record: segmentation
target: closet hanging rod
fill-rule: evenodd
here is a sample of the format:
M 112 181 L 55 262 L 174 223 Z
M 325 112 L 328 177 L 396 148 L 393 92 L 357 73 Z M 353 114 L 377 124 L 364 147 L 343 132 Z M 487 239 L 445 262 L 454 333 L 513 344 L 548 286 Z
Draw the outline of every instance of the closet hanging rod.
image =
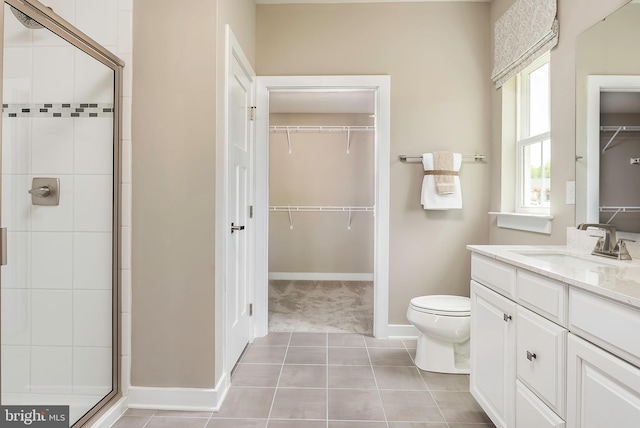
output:
M 270 131 L 273 132 L 341 132 L 364 131 L 371 131 L 375 130 L 375 126 L 282 126 L 270 126 Z
M 640 131 L 640 126 L 601 126 L 600 129 L 602 131 L 632 131 L 630 132 L 636 131 Z
M 271 211 L 276 211 L 289 212 L 293 211 L 302 212 L 374 212 L 374 206 L 369 207 L 365 206 L 302 206 L 286 205 L 284 206 L 270 206 L 269 209 Z
M 613 212 L 617 211 L 622 212 L 640 212 L 640 207 L 628 206 L 602 206 L 599 208 L 600 212 Z
M 399 155 L 398 157 L 400 161 L 413 163 L 422 162 L 423 157 L 420 155 L 412 155 L 414 156 L 406 155 Z M 486 155 L 476 154 L 463 154 L 462 157 L 464 159 L 471 159 L 477 162 L 484 162 L 486 159 Z
M 619 213 L 640 213 L 640 207 L 626 206 L 601 206 L 599 211 L 603 213 L 614 213 L 605 224 L 609 224 Z

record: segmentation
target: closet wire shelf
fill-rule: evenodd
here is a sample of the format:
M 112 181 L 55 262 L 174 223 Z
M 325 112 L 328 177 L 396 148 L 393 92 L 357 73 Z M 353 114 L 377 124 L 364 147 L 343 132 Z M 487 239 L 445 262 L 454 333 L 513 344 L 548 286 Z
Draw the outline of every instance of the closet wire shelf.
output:
M 602 150 L 603 155 L 607 149 L 608 149 L 615 139 L 619 133 L 623 131 L 628 132 L 636 132 L 640 131 L 640 126 L 601 126 L 600 129 L 603 132 L 614 132 L 614 133 L 609 140 Z
M 602 213 L 614 213 L 605 224 L 609 224 L 619 213 L 640 213 L 640 207 L 624 206 L 601 206 L 598 210 Z
M 351 230 L 352 218 L 352 213 L 357 212 L 375 212 L 375 206 L 297 206 L 287 205 L 285 206 L 270 206 L 269 210 L 273 212 L 288 212 L 289 224 L 290 231 L 294 229 L 292 214 L 292 212 L 343 212 L 348 213 L 347 230 Z
M 270 126 L 270 132 L 285 132 L 287 137 L 288 153 L 292 154 L 291 136 L 291 132 L 334 132 L 346 132 L 346 153 L 350 155 L 351 136 L 351 132 L 368 131 L 374 131 L 376 126 Z

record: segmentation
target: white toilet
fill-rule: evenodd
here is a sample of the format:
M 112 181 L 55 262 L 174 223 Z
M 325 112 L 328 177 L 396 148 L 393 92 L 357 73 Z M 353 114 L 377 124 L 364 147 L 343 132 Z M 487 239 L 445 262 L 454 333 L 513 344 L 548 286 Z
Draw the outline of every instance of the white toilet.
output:
M 470 304 L 469 297 L 442 295 L 432 295 L 413 298 L 407 311 L 407 318 L 419 331 L 415 361 L 416 366 L 423 370 L 444 373 L 469 373 Z

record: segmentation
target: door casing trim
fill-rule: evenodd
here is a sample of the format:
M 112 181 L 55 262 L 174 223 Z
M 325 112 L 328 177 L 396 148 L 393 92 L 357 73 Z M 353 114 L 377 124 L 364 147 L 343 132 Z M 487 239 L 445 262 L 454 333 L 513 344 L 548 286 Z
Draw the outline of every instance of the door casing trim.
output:
M 376 337 L 385 338 L 389 336 L 388 313 L 389 279 L 389 220 L 390 168 L 390 75 L 347 75 L 343 76 L 258 76 L 256 92 L 257 110 L 256 114 L 255 177 L 255 249 L 254 262 L 255 276 L 254 280 L 255 290 L 254 333 L 257 338 L 268 334 L 268 228 L 269 214 L 268 207 L 269 193 L 268 182 L 269 160 L 268 146 L 269 130 L 269 91 L 285 90 L 317 91 L 344 90 L 370 90 L 374 92 L 376 113 L 374 178 L 375 182 L 374 237 L 374 318 L 373 333 Z

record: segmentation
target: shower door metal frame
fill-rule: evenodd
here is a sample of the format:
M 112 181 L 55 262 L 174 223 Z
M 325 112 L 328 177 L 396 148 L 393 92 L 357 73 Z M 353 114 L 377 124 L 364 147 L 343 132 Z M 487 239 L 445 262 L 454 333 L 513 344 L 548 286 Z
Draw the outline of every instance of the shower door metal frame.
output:
M 72 426 L 79 428 L 105 411 L 109 403 L 114 402 L 122 396 L 121 383 L 121 364 L 120 360 L 121 340 L 121 271 L 120 249 L 121 241 L 121 162 L 123 69 L 125 62 L 47 7 L 36 0 L 4 0 L 5 3 L 26 14 L 75 47 L 111 69 L 114 73 L 113 103 L 114 107 L 113 122 L 113 190 L 112 213 L 112 391 L 106 395 Z M 4 58 L 4 32 L 0 32 L 0 52 Z M 4 6 L 0 11 L 0 19 L 4 24 Z M 0 78 L 3 78 L 2 62 L 0 62 Z M 2 85 L 0 85 L 0 97 L 2 97 Z

